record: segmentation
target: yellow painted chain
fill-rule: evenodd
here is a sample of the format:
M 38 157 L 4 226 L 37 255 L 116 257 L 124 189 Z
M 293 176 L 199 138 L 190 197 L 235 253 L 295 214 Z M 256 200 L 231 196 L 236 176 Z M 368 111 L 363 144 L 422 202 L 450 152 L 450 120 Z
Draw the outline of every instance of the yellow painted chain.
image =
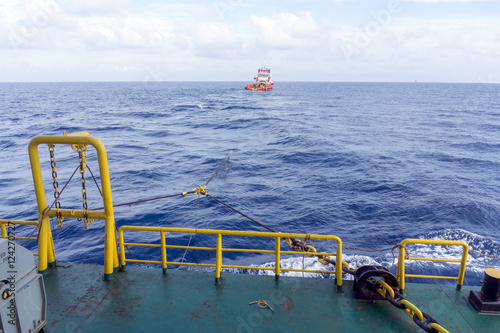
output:
M 421 324 L 424 318 L 429 319 L 430 316 L 426 314 L 425 318 L 423 313 L 414 305 L 407 300 L 403 298 L 398 292 L 398 294 L 402 299 L 398 301 L 394 299 L 396 295 L 395 291 L 385 282 L 381 280 L 376 280 L 375 284 L 382 286 L 379 290 L 377 287 L 376 291 L 385 298 L 387 299 L 387 293 L 389 293 L 390 298 L 394 300 L 390 303 L 397 302 L 402 306 L 400 308 L 411 318 L 415 320 L 413 315 L 416 315 Z M 429 326 L 438 332 L 443 333 L 450 333 L 436 322 L 432 322 Z
M 448 331 L 438 324 L 436 323 L 432 323 L 431 322 L 430 327 L 436 330 L 441 333 L 449 333 L 449 331 Z
M 423 316 L 421 311 L 414 305 L 408 301 L 406 300 L 401 300 L 400 303 L 401 304 L 406 306 L 408 308 L 403 310 L 410 318 L 413 318 L 414 314 L 416 314 L 418 319 L 421 321 L 422 321 L 424 317 Z
M 79 156 L 80 169 L 81 177 L 80 182 L 82 186 L 82 193 L 83 209 L 84 221 L 85 229 L 89 229 L 88 222 L 93 223 L 94 219 L 89 219 L 88 214 L 87 196 L 86 187 L 86 180 L 84 175 L 86 168 L 87 145 L 77 145 L 77 149 Z
M 322 264 L 326 266 L 330 265 L 328 264 L 330 263 L 326 261 L 326 259 L 331 260 L 332 260 L 331 256 L 319 256 L 317 260 Z
M 396 296 L 395 295 L 393 288 L 388 285 L 388 284 L 381 280 L 377 280 L 374 282 L 382 287 L 381 289 L 376 289 L 379 294 L 385 298 L 386 296 L 387 291 L 392 299 Z
M 305 254 L 306 256 L 311 257 L 316 256 L 318 261 L 319 262 L 327 267 L 331 263 L 326 260 L 332 261 L 332 257 L 323 255 L 315 255 L 314 252 L 317 252 L 316 248 L 311 245 L 306 245 L 307 240 L 312 243 L 310 240 L 310 236 L 308 233 L 305 239 L 306 240 L 299 242 L 298 240 L 294 245 L 294 241 L 290 238 L 284 238 L 285 242 L 293 249 L 299 252 L 310 252 L 309 254 Z M 342 267 L 350 270 L 349 264 L 345 261 L 342 261 Z M 300 244 L 297 245 L 297 243 L 302 243 Z
M 60 205 L 59 198 L 60 194 L 58 188 L 57 174 L 56 167 L 55 156 L 54 152 L 56 147 L 52 144 L 48 144 L 48 148 L 50 155 L 50 160 L 52 171 L 53 182 L 54 192 L 55 203 L 54 203 L 56 210 L 56 214 L 58 222 L 58 227 L 63 227 L 63 217 L 61 216 L 60 209 Z

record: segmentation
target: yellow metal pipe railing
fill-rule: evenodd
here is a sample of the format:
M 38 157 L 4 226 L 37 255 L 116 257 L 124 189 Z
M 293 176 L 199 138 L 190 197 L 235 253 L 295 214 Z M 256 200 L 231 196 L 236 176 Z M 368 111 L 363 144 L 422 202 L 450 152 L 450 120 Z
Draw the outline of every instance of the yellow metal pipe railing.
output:
M 49 222 L 49 216 L 55 216 L 55 210 L 51 210 L 46 214 L 47 205 L 45 195 L 38 151 L 39 144 L 62 144 L 71 145 L 74 149 L 78 145 L 83 145 L 92 146 L 96 149 L 100 174 L 102 192 L 103 196 L 104 212 L 87 211 L 90 218 L 99 218 L 105 220 L 104 278 L 107 280 L 111 279 L 115 268 L 118 269 L 118 256 L 116 243 L 115 226 L 108 166 L 106 149 L 100 140 L 94 137 L 90 137 L 88 132 L 81 132 L 72 135 L 54 136 L 37 136 L 30 141 L 28 148 L 39 214 L 40 226 L 38 241 L 39 254 L 38 269 L 40 273 L 45 273 L 49 265 L 54 266 L 56 262 Z M 83 217 L 83 210 L 68 210 L 60 209 L 62 216 L 71 217 Z
M 134 263 L 144 263 L 161 264 L 165 273 L 168 265 L 198 266 L 203 267 L 215 267 L 215 283 L 220 284 L 221 273 L 223 268 L 231 268 L 264 270 L 274 271 L 277 280 L 281 271 L 286 271 L 316 273 L 335 274 L 336 282 L 339 291 L 342 287 L 342 242 L 339 237 L 330 235 L 312 235 L 289 233 L 260 232 L 219 230 L 158 227 L 122 226 L 118 231 L 119 239 L 121 266 L 125 270 L 127 262 Z M 335 271 L 305 270 L 307 269 L 286 269 L 280 267 L 280 262 L 281 254 L 307 255 L 311 255 L 311 252 L 281 251 L 281 238 L 298 238 L 306 239 L 308 236 L 311 239 L 332 240 L 336 242 L 336 253 L 316 252 L 312 255 L 336 256 L 336 260 Z M 275 256 L 275 268 L 246 266 L 227 265 L 223 265 L 222 260 L 222 252 L 229 252 L 227 251 L 242 252 L 273 253 Z M 205 264 L 177 262 L 170 262 L 166 260 L 166 248 L 185 249 L 215 251 L 216 255 L 215 264 Z M 222 236 L 275 237 L 275 250 L 244 249 L 226 248 L 222 248 Z M 216 247 L 205 247 L 165 245 L 165 233 L 185 233 L 208 234 L 216 235 Z M 141 246 L 160 247 L 162 252 L 162 260 L 160 261 L 129 259 L 125 259 L 125 246 Z M 124 231 L 160 232 L 160 244 L 129 243 L 125 243 L 124 238 Z
M 464 241 L 440 240 L 410 239 L 406 239 L 400 243 L 397 272 L 397 277 L 399 284 L 400 290 L 403 291 L 405 287 L 405 277 L 439 279 L 457 280 L 457 290 L 461 290 L 463 283 L 469 247 Z M 440 262 L 445 262 L 460 263 L 459 273 L 457 277 L 439 276 L 406 274 L 405 269 L 405 260 L 433 261 Z M 463 248 L 462 255 L 460 260 L 454 259 L 428 258 L 421 258 L 415 257 L 405 258 L 405 249 L 407 244 L 443 245 L 448 246 L 462 246 Z
M 6 239 L 12 237 L 12 239 L 27 240 L 25 239 L 33 240 L 37 240 L 37 238 L 35 237 L 20 237 L 13 235 L 9 235 L 7 228 L 7 227 L 18 225 L 25 225 L 38 226 L 38 222 L 34 221 L 16 220 L 12 220 L 0 219 L 0 223 L 1 237 Z

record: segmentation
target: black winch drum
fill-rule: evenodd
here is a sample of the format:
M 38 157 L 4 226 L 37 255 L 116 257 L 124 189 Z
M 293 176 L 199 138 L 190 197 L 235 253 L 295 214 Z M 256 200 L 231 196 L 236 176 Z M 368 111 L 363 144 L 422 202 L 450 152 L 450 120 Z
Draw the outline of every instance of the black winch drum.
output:
M 496 301 L 500 300 L 500 270 L 492 268 L 485 269 L 484 279 L 482 282 L 481 294 L 485 297 L 492 301 Z

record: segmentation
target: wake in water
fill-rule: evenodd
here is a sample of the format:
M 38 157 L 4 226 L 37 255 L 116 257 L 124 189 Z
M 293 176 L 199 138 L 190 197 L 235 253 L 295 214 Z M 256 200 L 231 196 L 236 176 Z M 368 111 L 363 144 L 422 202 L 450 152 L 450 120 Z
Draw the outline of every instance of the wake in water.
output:
M 465 241 L 469 246 L 469 252 L 464 281 L 464 285 L 479 285 L 479 279 L 483 277 L 484 269 L 491 267 L 496 267 L 500 253 L 500 243 L 491 240 L 470 232 L 458 229 L 448 229 L 443 231 L 421 234 L 420 239 Z M 368 265 L 383 266 L 388 268 L 395 276 L 399 251 L 396 249 L 393 256 L 390 250 L 382 254 L 374 256 L 362 254 L 356 254 L 352 250 L 344 249 L 343 258 L 353 269 Z M 463 246 L 454 246 L 407 244 L 410 257 L 420 258 L 449 259 L 461 260 Z M 459 264 L 455 263 L 405 260 L 406 274 L 458 276 Z M 314 258 L 298 256 L 281 260 L 281 268 L 290 269 L 296 269 L 317 270 L 333 272 L 334 266 L 324 266 Z M 291 272 L 282 271 L 281 276 L 302 276 L 320 278 L 334 278 L 334 274 Z M 249 270 L 233 269 L 229 271 L 240 273 L 247 273 L 261 275 L 274 275 L 274 271 L 266 270 Z M 432 283 L 455 284 L 455 281 L 433 280 Z M 261 267 L 274 268 L 274 262 L 266 262 Z M 422 282 L 423 279 L 407 278 L 407 282 Z M 347 280 L 352 280 L 353 276 L 348 274 L 343 277 Z M 336 251 L 334 248 L 320 250 L 329 251 Z

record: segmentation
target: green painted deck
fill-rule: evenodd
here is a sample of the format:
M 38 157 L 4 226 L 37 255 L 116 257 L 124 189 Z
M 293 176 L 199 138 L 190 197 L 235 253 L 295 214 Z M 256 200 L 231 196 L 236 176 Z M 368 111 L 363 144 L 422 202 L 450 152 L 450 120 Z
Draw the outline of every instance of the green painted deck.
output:
M 394 307 L 386 301 L 355 301 L 351 281 L 344 281 L 343 293 L 338 293 L 333 279 L 282 277 L 277 281 L 271 276 L 224 273 L 221 285 L 214 285 L 214 272 L 169 270 L 167 275 L 163 275 L 161 269 L 151 269 L 127 267 L 127 272 L 117 272 L 112 282 L 102 282 L 103 267 L 98 265 L 64 264 L 65 268 L 59 267 L 44 277 L 48 303 L 46 332 L 275 332 L 424 332 L 401 310 Z M 500 332 L 500 316 L 479 314 L 468 305 L 466 298 L 472 288 L 466 287 L 460 292 L 452 286 L 421 284 L 406 284 L 405 297 L 423 311 L 431 315 L 445 328 L 451 332 Z M 247 304 L 263 298 L 274 310 L 259 308 L 257 304 Z

